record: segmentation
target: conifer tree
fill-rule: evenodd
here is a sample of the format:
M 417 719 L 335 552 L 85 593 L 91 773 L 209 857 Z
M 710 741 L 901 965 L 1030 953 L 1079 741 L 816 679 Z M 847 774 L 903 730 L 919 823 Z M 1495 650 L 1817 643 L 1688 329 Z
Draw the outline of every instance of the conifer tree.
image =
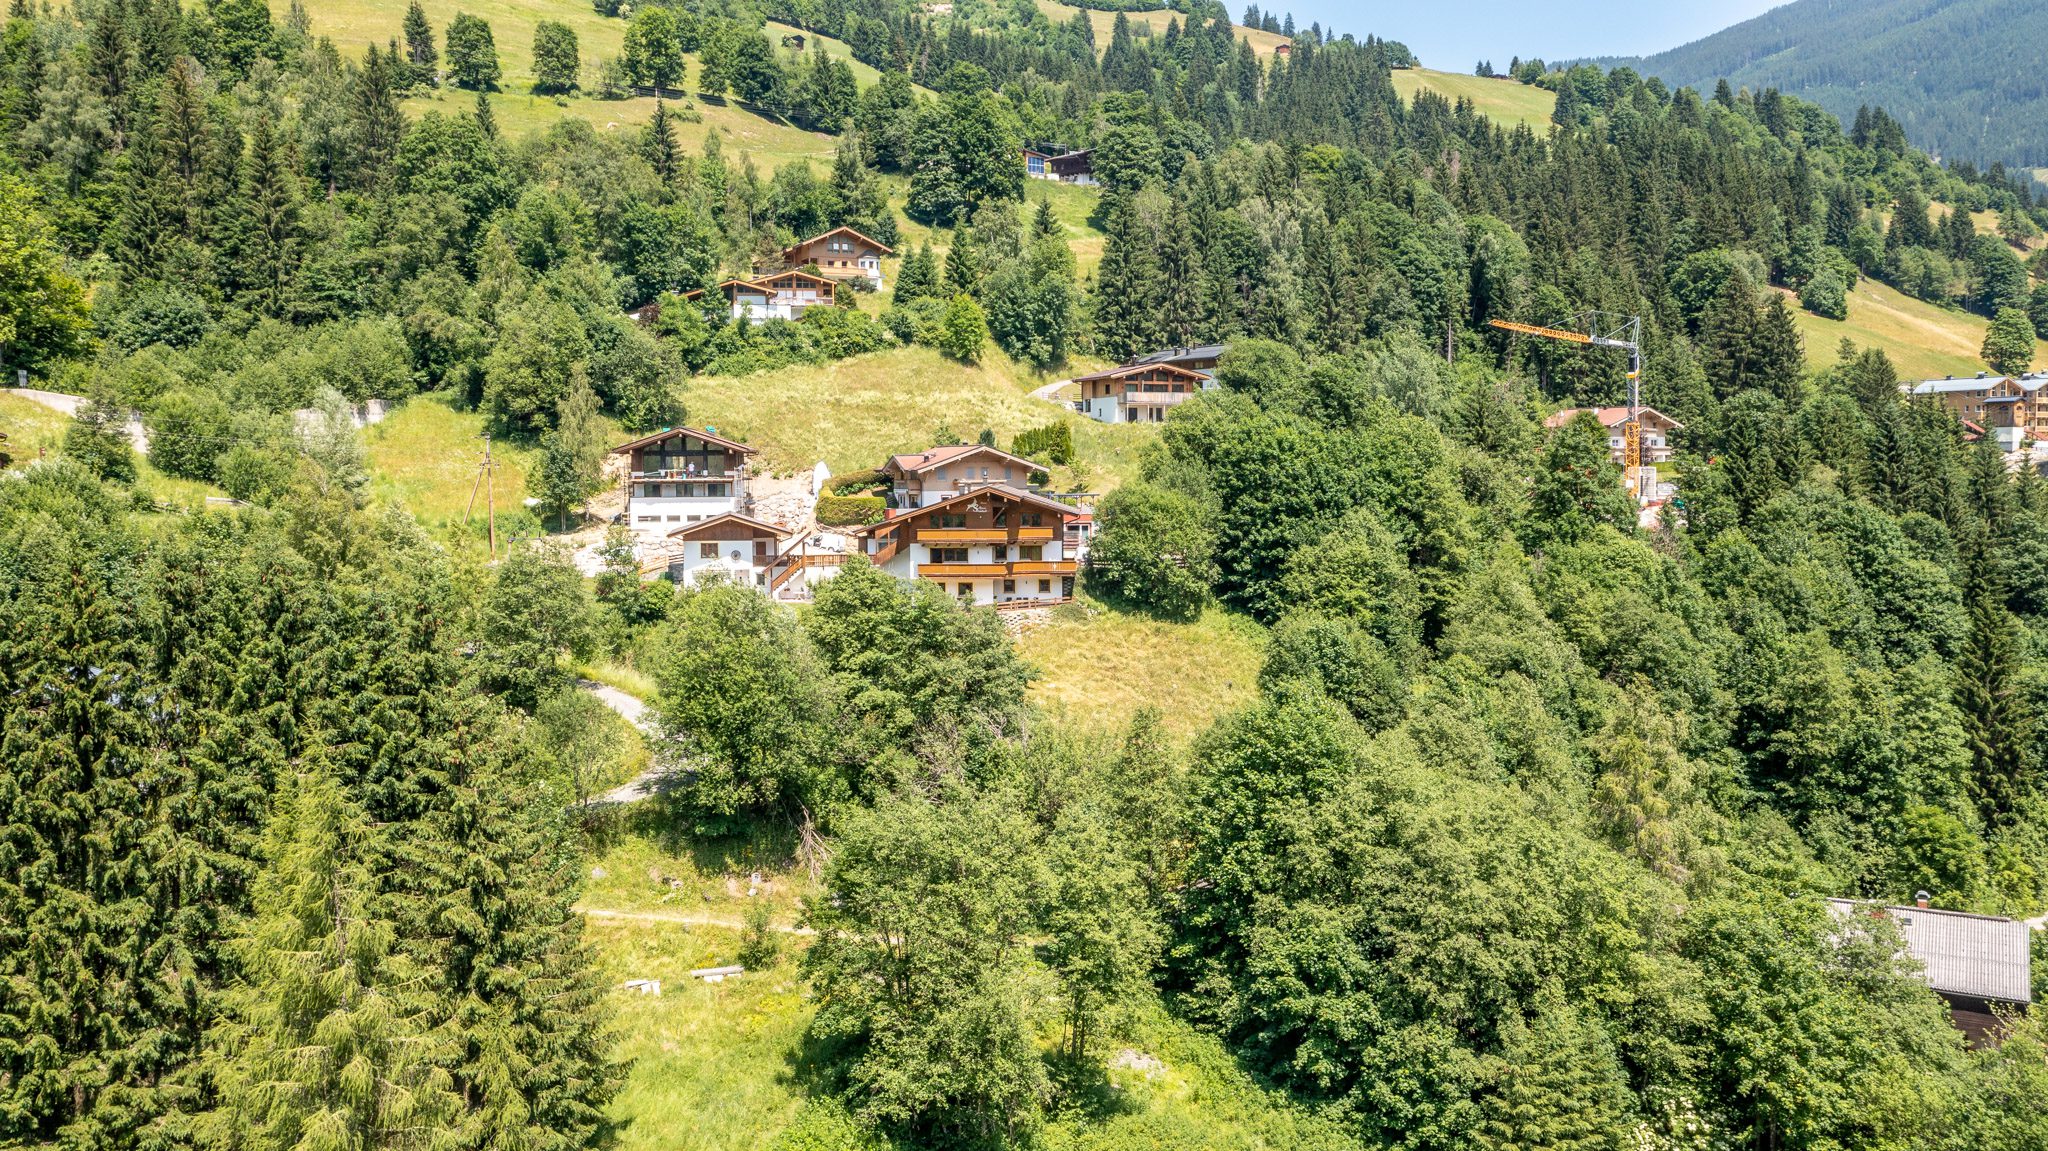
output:
M 162 811 L 175 782 L 168 759 L 152 752 L 148 716 L 130 701 L 154 688 L 144 675 L 150 659 L 140 626 L 151 610 L 128 557 L 135 544 L 96 521 L 114 518 L 110 505 L 77 507 L 88 518 L 66 532 L 47 527 L 10 538 L 9 549 L 25 565 L 11 576 L 0 619 L 5 645 L 0 696 L 0 910 L 0 1143 L 36 1145 L 64 1138 L 102 1146 L 134 1145 L 141 1127 L 165 1109 L 168 1081 L 192 1051 L 196 989 L 179 977 L 182 904 Z
M 1621 1145 L 1627 1111 L 1625 1081 L 1611 1044 L 1597 1027 L 1580 1019 L 1568 1005 L 1555 1001 L 1546 1004 L 1532 1022 L 1510 1021 L 1507 1053 L 1501 1063 L 1499 1083 L 1483 1105 L 1485 1116 L 1477 1133 L 1476 1145 L 1489 1151 L 1601 1151 Z
M 674 118 L 668 110 L 665 101 L 657 97 L 656 106 L 648 124 L 643 129 L 640 142 L 640 152 L 650 165 L 664 188 L 672 189 L 683 168 L 683 162 L 676 136 Z
M 301 258 L 303 243 L 300 219 L 300 190 L 295 168 L 269 114 L 258 112 L 250 129 L 247 161 L 222 253 L 225 277 L 245 290 L 250 303 L 260 314 L 279 315 Z
M 906 258 L 897 275 L 894 288 L 894 301 L 900 304 L 938 296 L 940 292 L 935 256 L 928 238 L 918 250 Z
M 1095 316 L 1098 350 L 1109 359 L 1124 360 L 1151 350 L 1161 342 L 1157 302 L 1161 280 L 1158 255 L 1152 236 L 1139 217 L 1132 199 L 1126 196 L 1113 213 L 1095 288 Z
M 409 86 L 422 84 L 438 86 L 437 68 L 439 57 L 433 30 L 418 0 L 411 0 L 402 26 L 406 48 L 407 81 Z
M 2021 625 L 2001 605 L 1988 577 L 1977 578 L 1969 606 L 1969 628 L 1965 643 L 1957 658 L 1957 707 L 1962 716 L 1972 763 L 1971 790 L 1987 824 L 2002 825 L 2033 790 L 2032 744 L 2038 724 L 2022 683 Z
M 944 265 L 943 286 L 945 293 L 953 295 L 973 295 L 978 291 L 984 271 L 983 263 L 972 227 L 963 225 L 955 229 Z
M 416 966 L 397 949 L 397 929 L 376 907 L 373 832 L 361 809 L 345 795 L 318 749 L 280 800 L 264 840 L 265 867 L 256 884 L 253 919 L 235 948 L 241 980 L 230 994 L 214 1060 L 221 1105 L 204 1117 L 200 1127 L 210 1145 L 254 1151 L 286 1151 L 313 1146 L 370 1150 L 430 1146 L 430 1134 L 453 1123 L 459 1103 L 443 1065 L 450 1057 L 445 1039 L 427 1030 L 431 1002 Z
M 373 44 L 368 48 L 362 69 L 351 74 L 349 119 L 351 142 L 349 164 L 354 185 L 367 188 L 380 181 L 394 154 L 405 129 L 405 122 L 397 101 L 399 61 Z

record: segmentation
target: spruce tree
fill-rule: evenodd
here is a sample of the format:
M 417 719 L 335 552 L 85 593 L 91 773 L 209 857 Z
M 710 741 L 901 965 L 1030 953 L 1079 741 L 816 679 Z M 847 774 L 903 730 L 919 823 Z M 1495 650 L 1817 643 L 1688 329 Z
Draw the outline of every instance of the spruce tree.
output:
M 411 0 L 403 24 L 403 32 L 406 46 L 407 86 L 423 84 L 436 87 L 438 83 L 437 68 L 439 57 L 433 30 L 418 0 Z
M 373 44 L 368 48 L 362 69 L 351 73 L 349 97 L 350 172 L 352 184 L 360 188 L 372 187 L 381 179 L 396 151 L 406 123 L 397 101 L 399 61 Z
M 899 304 L 907 303 L 920 299 L 937 297 L 940 293 L 936 263 L 931 244 L 928 238 L 918 250 L 906 258 L 897 275 L 894 290 L 894 301 Z
M 1121 361 L 1151 350 L 1160 343 L 1160 320 L 1158 302 L 1161 279 L 1157 249 L 1149 229 L 1145 227 L 1131 198 L 1127 197 L 1114 209 L 1094 292 L 1098 351 L 1109 358 Z
M 944 266 L 942 287 L 946 295 L 973 295 L 978 292 L 984 271 L 983 263 L 972 228 L 964 224 L 954 230 Z
M 222 256 L 229 282 L 241 286 L 249 305 L 262 315 L 280 315 L 303 251 L 298 175 L 272 118 L 260 111 L 249 129 L 248 157 L 243 167 L 243 179 Z
M 452 1126 L 462 1147 L 572 1149 L 590 1146 L 606 1123 L 605 1108 L 622 1077 L 611 1060 L 605 993 L 573 905 L 578 893 L 578 856 L 563 819 L 562 797 L 519 777 L 494 752 L 489 711 L 458 703 L 434 709 L 436 737 L 416 750 L 439 757 L 442 780 L 420 817 L 395 834 L 386 865 L 404 948 L 432 991 L 434 1035 L 447 1046 L 443 1062 L 462 1101 L 462 1118 Z
M 1791 405 L 1799 403 L 1804 365 L 1802 340 L 1783 296 L 1773 292 L 1761 313 L 1752 344 L 1753 366 L 1753 385 L 1770 391 Z
M 653 169 L 663 188 L 672 190 L 683 165 L 675 130 L 674 119 L 668 110 L 665 101 L 658 97 L 654 111 L 640 138 L 640 153 Z
M 460 1106 L 444 1064 L 453 1060 L 447 1039 L 428 1030 L 432 1002 L 417 966 L 399 950 L 396 926 L 376 905 L 374 833 L 361 809 L 346 796 L 317 750 L 282 796 L 265 836 L 265 866 L 256 883 L 253 918 L 235 948 L 241 980 L 228 997 L 227 1019 L 217 1036 L 213 1070 L 221 1104 L 202 1119 L 200 1129 L 210 1145 L 254 1151 L 289 1151 L 309 1147 L 364 1149 L 431 1146 L 431 1134 L 450 1127 Z

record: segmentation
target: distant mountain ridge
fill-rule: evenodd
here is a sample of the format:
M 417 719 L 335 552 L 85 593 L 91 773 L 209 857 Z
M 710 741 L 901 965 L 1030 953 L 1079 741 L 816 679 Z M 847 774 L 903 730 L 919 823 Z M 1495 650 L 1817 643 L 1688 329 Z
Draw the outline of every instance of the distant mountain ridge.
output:
M 1861 105 L 1881 105 L 1904 125 L 1913 142 L 1947 160 L 2037 167 L 2048 164 L 2048 0 L 1796 0 L 1786 5 L 1685 46 L 1642 59 L 1621 61 L 1673 84 L 1710 90 L 1719 79 L 1756 90 L 1771 86 L 1821 105 L 1848 120 Z

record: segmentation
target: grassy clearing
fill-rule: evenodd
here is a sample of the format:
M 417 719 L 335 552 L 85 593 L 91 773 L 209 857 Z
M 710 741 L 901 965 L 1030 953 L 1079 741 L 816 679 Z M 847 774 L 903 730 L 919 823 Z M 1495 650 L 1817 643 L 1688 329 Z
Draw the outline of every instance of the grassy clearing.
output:
M 726 928 L 643 921 L 592 919 L 587 933 L 609 982 L 659 978 L 664 988 L 660 998 L 619 991 L 613 994 L 619 1057 L 629 1062 L 628 1079 L 613 1104 L 621 1151 L 733 1151 L 771 1146 L 807 1103 L 793 1071 L 813 1009 L 796 966 L 803 940 L 786 938 L 783 957 L 772 967 L 715 985 L 688 979 L 689 969 L 733 962 L 740 935 Z M 1044 1130 L 1046 1147 L 1143 1146 L 1168 1151 L 1272 1151 L 1277 1148 L 1347 1146 L 1328 1126 L 1253 1083 L 1219 1042 L 1172 1018 L 1155 1000 L 1138 1003 L 1100 1050 L 1109 1063 L 1108 1081 L 1095 1114 L 1064 1112 Z
M 656 685 L 651 677 L 637 668 L 611 660 L 598 660 L 578 664 L 575 670 L 579 676 L 610 686 L 644 701 L 651 701 L 656 693 Z
M 1436 92 L 1455 103 L 1460 98 L 1470 100 L 1479 113 L 1505 126 L 1526 123 L 1540 134 L 1548 131 L 1556 99 L 1555 94 L 1545 89 L 1505 79 L 1494 79 L 1418 68 L 1394 70 L 1392 77 L 1397 93 L 1411 103 L 1418 92 L 1425 90 Z
M 20 466 L 44 453 L 53 455 L 58 452 L 70 421 L 66 416 L 46 406 L 12 393 L 0 392 L 0 432 L 7 436 L 6 450 Z
M 1135 35 L 1163 35 L 1169 22 L 1176 20 L 1186 24 L 1186 14 L 1167 9 L 1125 12 Z M 1248 41 L 1260 56 L 1270 56 L 1280 44 L 1291 43 L 1290 37 L 1237 26 L 1235 30 L 1239 38 Z M 1116 13 L 1090 8 L 1088 14 L 1098 52 L 1105 51 L 1111 39 Z M 1036 0 L 1037 7 L 1054 23 L 1068 23 L 1079 8 L 1052 0 Z
M 1078 605 L 1056 612 L 1054 621 L 1026 632 L 1019 642 L 1019 651 L 1043 673 L 1031 688 L 1032 698 L 1049 710 L 1083 726 L 1103 730 L 1120 730 L 1141 706 L 1162 707 L 1168 728 L 1179 738 L 1192 738 L 1218 717 L 1253 701 L 1263 654 L 1262 630 L 1248 620 L 1213 609 L 1193 624 L 1177 624 L 1112 610 L 1085 597 Z
M 739 933 L 716 928 L 599 919 L 590 921 L 588 934 L 613 985 L 629 979 L 660 979 L 664 990 L 659 999 L 621 991 L 613 993 L 620 1057 L 630 1062 L 629 1078 L 612 1106 L 620 1127 L 618 1146 L 621 1151 L 750 1151 L 769 1145 L 802 1106 L 802 1093 L 790 1077 L 790 1060 L 812 1015 L 793 963 L 786 960 L 771 970 L 712 985 L 688 978 L 691 968 L 732 963 Z
M 580 94 L 563 97 L 533 96 L 532 45 L 535 27 L 544 19 L 565 23 L 576 32 L 586 83 L 594 77 L 601 60 L 621 54 L 626 20 L 600 16 L 586 0 L 421 0 L 438 38 L 458 11 L 483 17 L 492 27 L 501 69 L 500 90 L 489 95 L 500 128 L 513 139 L 545 128 L 565 115 L 579 116 L 604 129 L 623 130 L 643 124 L 652 116 L 654 99 L 602 101 Z M 727 149 L 752 155 L 759 164 L 771 165 L 800 157 L 830 157 L 834 140 L 728 104 L 695 99 L 682 106 L 702 116 L 701 122 L 678 124 L 678 138 L 687 149 L 698 150 L 707 134 L 716 132 Z M 327 0 L 309 7 L 314 35 L 330 37 L 345 54 L 356 57 L 373 44 L 381 46 L 400 34 L 404 5 L 390 0 Z M 415 116 L 431 109 L 467 113 L 475 103 L 473 92 L 445 89 L 406 100 L 405 111 Z M 854 64 L 863 84 L 871 82 L 874 70 Z M 694 77 L 700 69 L 693 55 L 688 72 Z
M 1986 370 L 1979 355 L 1988 322 L 1972 314 L 1944 309 L 1907 296 L 1881 283 L 1865 279 L 1850 293 L 1848 320 L 1830 321 L 1799 308 L 1796 299 L 1787 299 L 1804 342 L 1809 367 L 1818 368 L 1834 363 L 1836 347 L 1844 337 L 1863 347 L 1881 347 L 1897 365 L 1902 379 L 1915 380 L 1955 375 L 1966 376 Z M 2048 363 L 2048 343 L 2037 350 L 2036 368 Z
M 889 454 L 930 448 L 941 428 L 970 440 L 986 427 L 994 430 L 1005 445 L 1017 432 L 1065 418 L 1074 422 L 1076 446 L 1092 490 L 1107 490 L 1133 472 L 1139 447 L 1156 433 L 1143 428 L 1099 425 L 1055 404 L 1031 398 L 1028 391 L 1050 380 L 1036 377 L 991 349 L 980 366 L 958 365 L 929 348 L 911 346 L 816 366 L 806 365 L 742 377 L 701 377 L 690 382 L 684 398 L 693 425 L 712 425 L 761 449 L 764 465 L 786 474 L 824 460 L 835 473 L 879 466 Z
M 480 413 L 455 410 L 443 395 L 414 397 L 383 421 L 365 430 L 363 437 L 371 465 L 371 498 L 403 506 L 425 525 L 444 525 L 460 522 L 474 489 L 483 447 L 484 418 Z M 526 497 L 526 475 L 535 458 L 534 450 L 502 440 L 493 440 L 495 500 L 501 515 Z M 477 493 L 476 515 L 484 514 L 485 498 Z

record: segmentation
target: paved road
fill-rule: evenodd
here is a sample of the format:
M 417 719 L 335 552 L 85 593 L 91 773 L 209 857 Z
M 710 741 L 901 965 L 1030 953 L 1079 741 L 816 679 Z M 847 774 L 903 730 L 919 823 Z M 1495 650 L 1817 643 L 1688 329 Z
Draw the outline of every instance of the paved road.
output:
M 41 389 L 21 388 L 7 388 L 8 392 L 69 416 L 75 416 L 78 410 L 86 401 L 84 397 Z M 148 451 L 148 437 L 140 418 L 131 416 L 128 422 L 127 431 L 130 442 L 135 451 L 146 455 Z
M 1060 402 L 1057 393 L 1072 383 L 1071 379 L 1063 379 L 1034 389 L 1030 394 L 1035 398 L 1051 402 Z

